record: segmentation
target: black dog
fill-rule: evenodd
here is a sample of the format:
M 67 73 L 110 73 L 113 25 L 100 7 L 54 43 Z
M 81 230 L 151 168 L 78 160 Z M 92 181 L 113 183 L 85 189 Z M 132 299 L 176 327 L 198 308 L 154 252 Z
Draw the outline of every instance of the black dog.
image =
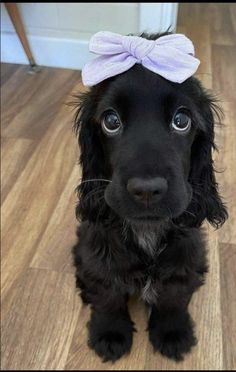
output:
M 130 350 L 134 328 L 127 306 L 128 295 L 138 292 L 150 308 L 150 316 L 148 325 L 149 337 L 154 349 L 171 358 L 181 360 L 196 342 L 191 318 L 188 312 L 188 305 L 192 295 L 203 283 L 207 267 L 205 246 L 200 227 L 205 218 L 218 229 L 227 219 L 227 212 L 219 196 L 213 168 L 212 151 L 214 147 L 214 123 L 213 114 L 219 111 L 213 99 L 196 78 L 191 77 L 181 84 L 173 83 L 138 65 L 128 71 L 100 83 L 81 96 L 75 122 L 75 130 L 78 135 L 81 151 L 82 183 L 78 186 L 79 202 L 76 212 L 81 221 L 78 231 L 79 243 L 73 248 L 77 285 L 81 290 L 82 300 L 93 307 L 89 327 L 89 345 L 105 360 L 114 361 Z M 153 39 L 164 35 L 141 36 Z

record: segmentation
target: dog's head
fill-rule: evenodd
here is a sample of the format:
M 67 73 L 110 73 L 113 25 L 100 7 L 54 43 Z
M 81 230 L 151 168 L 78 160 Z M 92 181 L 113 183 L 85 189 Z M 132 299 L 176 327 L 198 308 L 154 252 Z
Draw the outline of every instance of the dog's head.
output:
M 80 194 L 80 202 L 76 213 L 83 219 L 97 220 L 101 218 L 107 218 L 110 213 L 114 213 L 124 219 L 134 223 L 167 219 L 189 226 L 200 226 L 205 218 L 212 224 L 217 227 L 224 223 L 227 213 L 218 193 L 213 168 L 212 151 L 215 147 L 214 142 L 214 114 L 217 113 L 217 108 L 212 98 L 203 88 L 197 78 L 190 78 L 180 84 L 171 82 L 137 64 L 133 68 L 119 75 L 101 82 L 80 96 L 80 105 L 76 115 L 75 128 L 79 135 L 79 142 L 81 150 L 82 182 L 78 189 Z

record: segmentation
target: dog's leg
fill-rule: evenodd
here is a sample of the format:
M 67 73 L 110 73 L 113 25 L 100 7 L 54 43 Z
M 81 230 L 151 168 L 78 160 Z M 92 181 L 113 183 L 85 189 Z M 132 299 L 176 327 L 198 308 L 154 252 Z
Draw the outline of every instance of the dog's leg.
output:
M 193 329 L 193 322 L 188 312 L 187 307 L 193 293 L 186 294 L 186 286 L 179 283 L 172 283 L 162 287 L 161 296 L 157 299 L 157 304 L 152 306 L 149 321 L 149 338 L 155 350 L 157 350 L 162 354 L 177 361 L 182 360 L 185 353 L 189 352 L 192 347 L 196 344 L 196 340 Z
M 128 312 L 126 296 L 116 296 L 116 298 L 109 298 L 109 293 L 103 307 L 100 303 L 99 308 L 96 303 L 92 308 L 92 312 L 90 321 L 88 325 L 89 333 L 89 346 L 105 361 L 111 360 L 113 362 L 118 359 L 124 354 L 129 352 L 131 348 L 134 328 Z
M 183 232 L 185 233 L 175 232 L 174 239 L 169 239 L 169 244 L 167 249 L 163 251 L 159 257 L 156 275 L 157 275 L 156 290 L 157 296 L 154 303 L 153 300 L 149 322 L 149 337 L 153 347 L 167 357 L 177 360 L 182 360 L 184 354 L 190 351 L 197 341 L 194 335 L 194 329 L 193 322 L 188 312 L 188 305 L 191 299 L 192 295 L 204 282 L 205 275 L 208 269 L 205 244 L 202 234 L 197 229 L 190 229 Z

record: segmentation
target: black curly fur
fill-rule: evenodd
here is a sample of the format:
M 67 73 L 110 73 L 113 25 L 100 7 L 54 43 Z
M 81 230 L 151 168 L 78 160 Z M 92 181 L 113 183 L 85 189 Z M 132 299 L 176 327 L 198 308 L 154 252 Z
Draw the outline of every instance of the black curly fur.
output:
M 149 337 L 154 349 L 177 361 L 196 344 L 192 321 L 187 308 L 192 295 L 203 283 L 207 267 L 205 243 L 200 227 L 206 218 L 216 229 L 223 224 L 227 217 L 227 211 L 220 198 L 214 172 L 212 152 L 215 148 L 214 139 L 214 119 L 219 112 L 216 102 L 196 78 L 190 78 L 181 84 L 172 83 L 145 69 L 139 65 L 135 65 L 132 69 L 118 76 L 106 80 L 77 97 L 79 101 L 74 126 L 78 138 L 81 151 L 80 162 L 82 170 L 82 181 L 77 189 L 79 200 L 76 210 L 76 216 L 81 222 L 78 232 L 78 242 L 73 248 L 74 262 L 76 269 L 77 286 L 81 291 L 82 300 L 92 306 L 92 315 L 88 326 L 89 334 L 89 344 L 104 361 L 110 360 L 114 361 L 130 351 L 134 327 L 128 312 L 127 302 L 130 294 L 142 292 L 149 282 L 155 295 L 149 302 L 151 312 L 148 325 Z M 144 212 L 127 197 L 126 183 L 128 178 L 137 175 L 144 177 L 159 175 L 159 172 L 170 180 L 168 198 L 160 205 L 158 218 L 156 223 L 144 219 L 136 224 L 132 218 Z M 173 107 L 187 106 L 192 115 L 193 129 L 188 136 L 182 137 L 166 135 L 169 123 L 173 114 Z M 106 138 L 100 127 L 100 116 L 103 111 L 111 106 L 111 101 L 125 123 L 124 133 L 117 139 Z M 140 233 L 155 236 L 154 250 L 152 254 L 140 246 L 136 235 Z M 155 39 L 161 35 L 141 35 L 146 38 Z

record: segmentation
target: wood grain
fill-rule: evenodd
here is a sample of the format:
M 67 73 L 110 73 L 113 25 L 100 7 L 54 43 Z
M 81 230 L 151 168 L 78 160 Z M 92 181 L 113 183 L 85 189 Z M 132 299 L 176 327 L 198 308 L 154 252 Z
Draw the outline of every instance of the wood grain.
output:
M 236 369 L 236 353 L 235 349 L 236 341 L 236 319 L 235 315 L 236 303 L 236 293 L 234 289 L 236 281 L 236 245 L 230 244 L 220 244 L 220 250 L 221 266 L 220 275 L 221 297 L 221 305 L 223 328 L 223 350 L 224 366 L 226 370 Z
M 61 196 L 44 232 L 41 239 L 38 244 L 38 248 L 34 256 L 30 265 L 31 267 L 49 269 L 60 272 L 74 272 L 74 268 L 72 266 L 72 262 L 71 247 L 75 244 L 76 240 L 75 232 L 76 230 L 76 225 L 75 212 L 73 206 L 75 206 L 77 199 L 74 191 L 76 186 L 79 182 L 79 178 L 80 172 L 78 172 L 78 168 L 77 166 L 73 169 L 65 188 L 62 192 Z
M 57 115 L 59 109 L 65 102 L 65 98 L 70 92 L 80 78 L 79 72 L 74 72 L 62 69 L 59 75 L 57 69 L 51 68 L 43 69 L 40 73 L 33 75 L 27 74 L 24 67 L 23 71 L 24 83 L 21 78 L 19 83 L 18 79 L 18 73 L 14 74 L 12 78 L 8 80 L 5 87 L 3 97 L 3 104 L 6 109 L 3 113 L 2 118 L 2 123 L 3 129 L 1 134 L 5 137 L 22 137 L 30 139 L 39 139 L 44 135 L 46 130 Z M 16 89 L 16 84 L 19 85 L 19 89 Z
M 16 181 L 26 165 L 29 159 L 33 153 L 36 145 L 35 141 L 19 138 L 2 138 L 1 149 L 1 159 L 2 163 L 1 170 L 1 204 L 3 204 L 4 200 Z
M 1 66 L 1 86 L 5 84 L 6 82 L 14 73 L 16 71 L 19 69 L 19 65 L 18 64 L 14 64 L 2 63 Z
M 43 139 L 36 148 L 34 154 L 29 160 L 26 166 L 18 178 L 4 202 L 2 206 L 2 266 L 3 270 L 2 279 L 2 286 L 3 294 L 14 284 L 23 269 L 28 266 L 35 252 L 36 247 L 48 223 L 48 220 L 56 206 L 67 181 L 76 162 L 76 148 L 72 145 L 71 121 L 71 117 L 67 109 L 63 106 L 57 116 L 51 124 L 52 131 L 46 133 Z
M 224 198 L 224 201 L 228 208 L 229 218 L 224 225 L 218 232 L 219 240 L 220 242 L 236 244 L 236 228 L 235 224 L 236 218 L 235 188 L 236 182 L 236 147 L 235 145 L 236 133 L 235 116 L 236 100 L 235 101 L 221 102 L 221 106 L 224 110 L 225 118 L 223 121 L 223 126 L 216 129 L 216 141 L 218 146 L 219 152 L 215 154 L 216 169 L 219 171 L 216 175 L 216 179 L 219 184 L 220 191 Z
M 236 9 L 235 4 L 229 4 L 229 9 L 230 17 L 233 29 L 233 36 L 236 32 Z M 235 45 L 235 42 L 234 43 Z
M 65 365 L 69 348 L 80 309 L 80 304 L 74 290 L 74 277 L 70 274 L 57 273 L 52 271 L 28 269 L 12 291 L 7 297 L 3 303 L 2 330 L 2 369 L 11 370 L 46 370 L 63 369 Z M 15 331 L 10 333 L 9 328 Z
M 235 62 L 236 58 L 236 4 L 186 3 L 179 5 L 179 15 L 177 32 L 183 32 L 193 40 L 201 65 L 197 75 L 206 87 L 218 92 L 225 115 L 224 126 L 216 128 L 216 140 L 219 150 L 214 156 L 216 168 L 220 171 L 216 176 L 228 207 L 230 218 L 220 231 L 215 231 L 206 223 L 210 270 L 205 285 L 194 295 L 190 310 L 196 325 L 198 344 L 183 362 L 176 363 L 153 353 L 146 330 L 148 315 L 143 303 L 137 298 L 132 298 L 129 304 L 130 312 L 138 331 L 135 335 L 131 353 L 114 364 L 102 362 L 87 345 L 87 324 L 90 314 L 89 308 L 83 306 L 76 291 L 70 249 L 75 240 L 75 219 L 74 210 L 76 201 L 74 190 L 81 176 L 77 163 L 78 149 L 72 130 L 72 111 L 64 105 L 75 91 L 81 91 L 82 87 L 79 72 L 62 69 L 43 68 L 39 74 L 27 75 L 27 66 L 3 64 L 1 69 L 2 101 L 1 183 L 2 229 L 1 233 L 2 263 L 2 369 L 81 370 L 229 370 L 236 369 L 235 276 L 236 254 L 236 205 L 235 196 L 236 174 L 235 170 L 236 158 L 236 102 L 235 98 L 236 82 Z
M 227 101 L 235 101 L 235 95 L 231 93 L 235 91 L 236 83 L 236 67 L 235 60 L 236 50 L 236 46 L 229 46 L 215 45 L 215 43 L 212 47 L 212 58 L 213 80 L 213 89 L 215 93 L 219 95 L 222 100 Z

